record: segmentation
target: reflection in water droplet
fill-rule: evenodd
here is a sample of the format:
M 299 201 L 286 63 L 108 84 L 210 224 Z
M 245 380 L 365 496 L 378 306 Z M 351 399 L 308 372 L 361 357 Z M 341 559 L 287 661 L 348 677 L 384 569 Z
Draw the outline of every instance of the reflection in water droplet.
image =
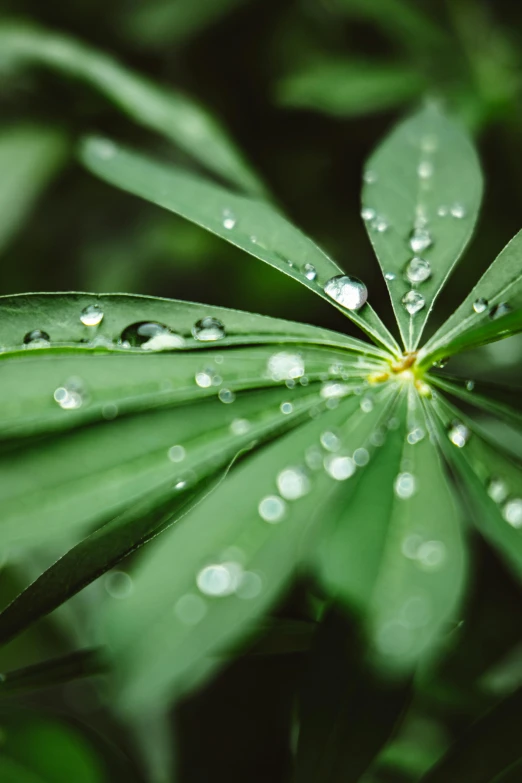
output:
M 502 479 L 498 478 L 492 478 L 489 482 L 487 486 L 487 491 L 490 498 L 496 503 L 503 503 L 507 498 L 509 493 L 508 488 L 506 484 Z
M 395 494 L 401 499 L 408 499 L 413 496 L 416 490 L 416 483 L 415 478 L 411 473 L 403 472 L 396 477 L 394 485 Z
M 281 521 L 285 515 L 286 509 L 286 503 L 282 498 L 276 495 L 270 495 L 263 498 L 258 505 L 258 510 L 260 515 L 263 520 L 269 523 L 277 523 Z
M 409 315 L 413 316 L 425 307 L 425 300 L 424 296 L 417 291 L 411 290 L 404 295 L 401 300 L 404 308 L 408 313 Z
M 24 337 L 23 341 L 25 346 L 29 348 L 41 348 L 50 346 L 50 337 L 46 332 L 39 329 L 35 329 L 27 333 Z
M 470 439 L 471 433 L 467 426 L 462 423 L 458 422 L 454 422 L 448 432 L 448 438 L 453 444 L 459 448 L 463 448 L 467 443 Z
M 138 322 L 127 327 L 121 334 L 120 343 L 128 347 L 140 347 L 144 350 L 158 351 L 174 349 L 183 347 L 185 343 L 184 337 L 170 330 L 167 326 L 154 322 Z
M 235 400 L 235 393 L 229 389 L 223 388 L 219 390 L 218 395 L 219 400 L 224 403 L 227 404 L 233 403 Z
M 510 313 L 512 308 L 507 302 L 503 302 L 498 304 L 492 308 L 489 314 L 490 318 L 494 320 L 502 317 Z
M 356 467 L 355 463 L 352 458 L 347 456 L 335 455 L 327 455 L 324 460 L 324 467 L 327 473 L 334 479 L 338 481 L 343 481 L 351 477 L 355 473 Z
M 451 206 L 450 211 L 451 216 L 458 219 L 463 219 L 466 215 L 466 211 L 463 205 L 459 203 L 456 203 Z
M 176 615 L 180 621 L 186 625 L 197 625 L 203 619 L 207 612 L 207 605 L 203 598 L 192 593 L 187 593 L 180 598 L 176 603 L 174 609 Z
M 502 510 L 503 517 L 510 525 L 517 529 L 522 527 L 522 499 L 518 498 L 514 498 L 507 501 Z
M 168 452 L 168 456 L 171 461 L 175 463 L 178 463 L 184 460 L 186 456 L 186 452 L 183 446 L 178 444 L 171 447 Z
M 305 374 L 305 366 L 303 358 L 300 354 L 287 352 L 282 351 L 271 355 L 267 364 L 267 371 L 271 378 L 276 381 L 287 380 L 289 379 L 294 380 L 301 377 Z
M 486 311 L 489 305 L 487 300 L 484 298 L 479 298 L 474 301 L 473 305 L 473 309 L 475 313 L 480 314 Z
M 289 467 L 283 470 L 278 474 L 276 482 L 280 495 L 286 500 L 295 500 L 302 497 L 307 494 L 311 488 L 310 480 L 306 474 L 302 469 Z
M 104 312 L 102 308 L 99 304 L 90 304 L 81 311 L 80 320 L 83 325 L 91 327 L 99 325 L 104 317 Z
M 230 209 L 224 209 L 223 212 L 222 224 L 225 229 L 230 230 L 234 228 L 236 224 L 236 219 L 234 215 Z
M 446 558 L 446 548 L 443 542 L 436 540 L 430 540 L 422 543 L 418 548 L 416 558 L 420 566 L 425 570 L 436 570 L 442 566 Z
M 370 459 L 369 452 L 364 448 L 359 448 L 354 451 L 353 456 L 353 460 L 356 466 L 361 467 L 367 465 Z
M 376 214 L 375 210 L 369 207 L 363 207 L 361 211 L 361 216 L 364 221 L 369 221 L 373 220 L 376 216 Z
M 367 286 L 357 278 L 346 275 L 339 275 L 330 279 L 324 286 L 324 293 L 339 304 L 349 310 L 358 310 L 366 303 L 368 296 Z
M 408 263 L 405 270 L 405 274 L 408 280 L 412 283 L 421 283 L 429 279 L 431 275 L 431 264 L 426 260 L 416 256 L 411 259 Z
M 226 333 L 223 323 L 217 319 L 209 316 L 197 321 L 192 328 L 193 337 L 197 340 L 203 342 L 212 342 L 220 340 L 224 338 Z
M 409 241 L 410 247 L 414 253 L 419 253 L 429 248 L 432 244 L 432 238 L 428 229 L 424 228 L 415 228 L 411 233 Z
M 250 422 L 246 419 L 237 418 L 231 422 L 230 427 L 231 432 L 235 435 L 243 435 L 250 431 L 251 426 Z
M 106 591 L 112 598 L 121 599 L 129 597 L 133 591 L 133 582 L 131 577 L 125 572 L 116 570 L 107 573 L 104 577 L 104 587 Z
M 305 263 L 302 268 L 302 271 L 306 279 L 310 281 L 315 281 L 317 278 L 317 271 L 314 265 L 309 263 Z

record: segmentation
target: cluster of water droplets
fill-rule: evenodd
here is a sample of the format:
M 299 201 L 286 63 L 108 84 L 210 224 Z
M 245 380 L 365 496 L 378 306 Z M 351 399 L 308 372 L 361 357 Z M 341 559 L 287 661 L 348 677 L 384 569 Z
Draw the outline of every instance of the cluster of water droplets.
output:
M 481 296 L 474 301 L 472 307 L 475 314 L 483 314 L 487 311 L 490 317 L 493 321 L 510 313 L 512 309 L 508 302 L 500 302 L 490 307 L 489 301 Z

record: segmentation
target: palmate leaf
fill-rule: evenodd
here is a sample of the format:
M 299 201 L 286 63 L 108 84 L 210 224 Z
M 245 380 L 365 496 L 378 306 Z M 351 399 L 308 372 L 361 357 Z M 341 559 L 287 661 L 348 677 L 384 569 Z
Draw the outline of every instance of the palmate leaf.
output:
M 24 65 L 42 65 L 86 82 L 99 91 L 135 121 L 169 139 L 212 171 L 249 192 L 264 193 L 264 188 L 226 132 L 206 110 L 191 98 L 170 88 L 165 89 L 120 64 L 109 56 L 68 36 L 25 24 L 4 21 L 0 27 L 0 47 L 2 62 L 10 67 Z
M 480 410 L 485 411 L 519 428 L 522 426 L 522 412 L 515 407 L 519 402 L 522 391 L 519 387 L 507 387 L 497 384 L 484 383 L 480 382 L 430 374 L 431 382 L 451 396 L 458 398 Z
M 457 608 L 465 580 L 465 558 L 458 511 L 435 448 L 428 437 L 429 429 L 418 398 L 410 393 L 407 407 L 405 401 L 395 416 L 394 427 L 372 461 L 372 469 L 362 474 L 352 483 L 349 501 L 343 508 L 329 509 L 332 528 L 322 539 L 318 551 L 319 574 L 329 593 L 344 604 L 356 609 L 364 619 L 374 653 L 387 667 L 408 670 L 425 651 L 429 651 L 440 636 L 441 630 Z
M 427 366 L 436 360 L 487 343 L 510 336 L 522 330 L 522 232 L 519 232 L 501 252 L 463 302 L 452 315 L 426 344 L 419 353 L 419 363 L 423 366 Z
M 432 104 L 397 126 L 372 155 L 366 164 L 362 196 L 363 218 L 387 283 L 396 317 L 406 349 L 411 352 L 417 347 L 430 311 L 437 296 L 471 236 L 481 200 L 482 182 L 479 163 L 474 149 L 463 130 Z
M 343 274 L 343 270 L 316 245 L 283 217 L 276 209 L 267 203 L 236 195 L 216 185 L 171 166 L 167 166 L 126 149 L 116 148 L 109 158 L 104 153 L 104 142 L 89 138 L 84 144 L 81 153 L 82 160 L 89 170 L 109 183 L 185 217 L 292 277 L 339 308 L 377 343 L 394 353 L 398 353 L 398 346 L 378 316 L 368 303 L 357 310 L 351 310 L 329 297 L 323 288 L 329 280 Z

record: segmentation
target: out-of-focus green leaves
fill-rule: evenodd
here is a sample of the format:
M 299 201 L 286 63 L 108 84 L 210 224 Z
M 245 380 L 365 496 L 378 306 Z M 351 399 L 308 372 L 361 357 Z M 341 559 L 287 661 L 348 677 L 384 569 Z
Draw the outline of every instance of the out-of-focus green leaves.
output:
M 482 192 L 482 177 L 476 153 L 465 132 L 434 105 L 428 106 L 397 126 L 385 139 L 366 163 L 362 196 L 363 214 L 368 233 L 385 277 L 395 314 L 406 349 L 411 351 L 417 347 L 434 301 L 471 236 L 478 213 Z
M 386 109 L 414 99 L 421 94 L 425 86 L 424 77 L 409 66 L 400 64 L 364 62 L 351 59 L 325 59 L 305 65 L 281 80 L 277 86 L 276 96 L 280 104 L 296 108 L 304 108 L 322 112 L 336 116 L 355 116 Z
M 420 365 L 426 365 L 437 359 L 487 343 L 510 336 L 522 329 L 522 232 L 519 232 L 502 251 L 451 317 L 443 324 L 432 338 L 423 347 L 419 355 Z
M 35 125 L 12 125 L 3 129 L 0 134 L 0 252 L 24 224 L 37 199 L 64 162 L 68 148 L 68 140 L 66 134 L 58 129 Z
M 325 293 L 324 286 L 330 279 L 342 274 L 343 270 L 318 247 L 269 204 L 234 194 L 209 182 L 186 173 L 172 166 L 165 165 L 128 150 L 112 146 L 108 156 L 105 141 L 91 138 L 84 143 L 81 154 L 84 164 L 95 174 L 110 183 L 178 214 L 198 224 L 290 276 L 337 307 L 360 327 L 377 343 L 388 348 L 392 353 L 398 350 L 395 341 L 369 304 L 364 304 L 360 310 L 349 310 L 335 302 Z
M 109 56 L 67 36 L 26 25 L 4 22 L 0 26 L 0 61 L 3 67 L 18 68 L 22 66 L 43 65 L 66 75 L 83 80 L 98 90 L 136 122 L 168 138 L 212 171 L 248 191 L 256 193 L 264 192 L 264 188 L 226 132 L 210 113 L 192 99 L 174 90 L 161 87 L 120 64 Z
M 89 649 L 87 650 L 79 650 L 67 655 L 22 668 L 3 673 L 0 679 L 0 700 L 9 697 L 15 696 L 41 688 L 46 688 L 68 682 L 74 679 L 91 676 L 105 672 L 105 667 L 102 661 L 102 656 L 98 650 Z

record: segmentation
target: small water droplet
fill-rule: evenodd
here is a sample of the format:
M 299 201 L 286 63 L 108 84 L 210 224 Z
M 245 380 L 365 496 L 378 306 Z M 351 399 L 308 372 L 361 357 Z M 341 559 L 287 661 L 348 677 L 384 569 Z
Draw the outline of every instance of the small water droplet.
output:
M 474 301 L 473 305 L 473 309 L 475 313 L 480 314 L 486 311 L 489 305 L 488 301 L 484 298 L 479 298 Z
M 85 400 L 85 391 L 82 382 L 78 379 L 71 379 L 62 386 L 57 388 L 54 392 L 53 398 L 63 410 L 72 410 L 79 409 L 83 404 Z
M 366 184 L 373 184 L 377 182 L 378 178 L 378 176 L 376 172 L 372 170 L 369 169 L 365 171 L 363 175 L 363 179 Z
M 332 299 L 347 309 L 353 311 L 358 310 L 366 303 L 368 296 L 368 291 L 366 285 L 357 278 L 346 275 L 339 275 L 330 279 L 324 286 L 324 292 Z
M 50 346 L 50 337 L 46 332 L 39 329 L 35 329 L 25 334 L 23 341 L 25 346 L 29 348 L 41 348 Z
M 376 216 L 376 214 L 375 210 L 369 207 L 363 207 L 361 211 L 361 216 L 364 221 L 369 221 L 373 220 Z
M 409 261 L 405 269 L 405 276 L 412 284 L 425 282 L 431 275 L 431 266 L 429 261 L 416 256 Z
M 361 467 L 367 465 L 370 459 L 370 456 L 368 450 L 364 448 L 359 448 L 354 451 L 353 456 L 353 460 L 356 466 Z
M 305 372 L 305 366 L 303 358 L 300 354 L 287 352 L 282 351 L 272 355 L 268 358 L 267 369 L 268 373 L 274 381 L 290 380 L 294 380 L 303 376 Z
M 104 587 L 106 591 L 112 598 L 121 599 L 125 599 L 131 595 L 134 587 L 132 579 L 125 571 L 109 571 L 104 577 Z
M 438 570 L 442 565 L 446 558 L 446 547 L 442 541 L 434 540 L 424 541 L 418 548 L 416 555 L 416 559 L 419 565 L 425 570 Z
M 197 385 L 201 388 L 209 388 L 212 386 L 218 386 L 222 381 L 221 377 L 214 369 L 210 368 L 206 368 L 195 374 L 195 380 Z
M 103 405 L 101 412 L 104 419 L 109 421 L 113 420 L 117 417 L 119 412 L 118 405 L 114 403 L 107 403 Z
M 158 351 L 174 349 L 183 347 L 185 343 L 184 337 L 170 330 L 167 326 L 154 322 L 138 322 L 127 327 L 121 334 L 120 342 L 125 345 L 131 347 L 140 347 L 144 350 Z
M 171 447 L 168 452 L 168 456 L 171 461 L 175 463 L 178 463 L 184 460 L 186 456 L 186 452 L 184 447 L 178 444 Z
M 475 381 L 471 380 L 467 380 L 465 384 L 465 386 L 466 390 L 470 392 L 474 390 L 475 386 Z
M 239 436 L 248 433 L 251 427 L 250 422 L 246 419 L 237 418 L 232 421 L 230 425 L 230 429 L 233 434 Z
M 223 323 L 219 320 L 209 316 L 199 320 L 193 325 L 192 330 L 193 337 L 197 340 L 203 342 L 214 342 L 223 339 L 226 333 Z
M 196 582 L 199 589 L 203 594 L 214 597 L 221 597 L 229 595 L 233 593 L 240 580 L 242 572 L 242 568 L 239 563 L 217 563 L 208 565 L 199 571 L 196 578 Z
M 494 502 L 499 504 L 504 502 L 507 498 L 509 493 L 508 488 L 506 484 L 502 479 L 498 478 L 492 478 L 489 482 L 487 486 L 487 492 L 489 496 Z
M 335 455 L 327 455 L 324 460 L 324 467 L 327 473 L 334 479 L 338 481 L 343 481 L 348 479 L 355 473 L 356 467 L 355 462 L 349 456 Z
M 420 179 L 426 180 L 431 178 L 433 175 L 433 164 L 429 161 L 421 161 L 417 168 L 417 173 Z
M 326 431 L 321 434 L 320 438 L 320 442 L 323 448 L 328 451 L 333 452 L 338 451 L 340 447 L 340 439 L 334 432 Z
M 458 203 L 454 203 L 450 208 L 450 212 L 451 216 L 458 219 L 462 219 L 466 216 L 466 212 L 465 208 L 462 204 Z
M 410 445 L 414 445 L 422 440 L 425 436 L 425 431 L 420 427 L 415 427 L 407 434 L 407 441 Z
M 467 443 L 471 436 L 471 432 L 466 425 L 460 422 L 454 422 L 448 432 L 449 439 L 453 444 L 459 448 L 463 448 Z
M 262 519 L 267 522 L 272 524 L 280 522 L 286 514 L 286 503 L 282 498 L 276 495 L 270 495 L 263 498 L 258 505 L 258 511 Z
M 410 236 L 409 243 L 410 247 L 414 253 L 419 253 L 429 248 L 432 244 L 432 238 L 428 229 L 424 228 L 414 228 Z
M 510 525 L 517 529 L 522 527 L 522 498 L 513 498 L 506 502 L 502 510 L 503 517 Z
M 317 271 L 314 265 L 310 263 L 305 263 L 302 268 L 302 271 L 306 279 L 310 281 L 315 281 L 317 278 Z
M 312 470 L 320 470 L 323 466 L 323 456 L 321 450 L 316 446 L 310 446 L 305 453 L 305 461 L 307 466 Z
M 176 615 L 181 622 L 186 625 L 197 625 L 203 619 L 207 612 L 207 605 L 202 597 L 191 593 L 187 593 L 179 598 L 175 605 L 174 610 Z
M 442 205 L 438 207 L 437 211 L 437 215 L 440 217 L 445 217 L 449 214 L 449 209 L 447 205 Z
M 360 407 L 361 411 L 365 413 L 369 413 L 373 410 L 374 406 L 373 401 L 370 397 L 364 397 L 360 402 Z
M 218 393 L 218 397 L 220 401 L 226 404 L 234 403 L 236 397 L 234 392 L 225 388 L 221 388 Z
M 280 410 L 284 415 L 290 415 L 293 411 L 293 405 L 290 401 L 286 401 L 280 404 Z
M 90 327 L 98 326 L 102 321 L 104 317 L 104 312 L 102 308 L 99 304 L 89 304 L 80 312 L 80 320 L 83 325 Z
M 489 315 L 491 319 L 495 320 L 504 316 L 510 313 L 512 308 L 508 303 L 502 302 L 493 307 L 490 312 Z
M 381 216 L 376 216 L 374 220 L 370 224 L 371 229 L 379 233 L 383 233 L 387 231 L 389 227 L 389 224 L 387 220 Z
M 236 218 L 230 209 L 224 209 L 223 212 L 222 223 L 224 228 L 228 230 L 232 230 L 236 225 L 237 222 Z
M 351 393 L 352 389 L 349 385 L 336 381 L 324 382 L 321 388 L 320 394 L 323 399 L 339 399 Z
M 370 443 L 375 447 L 380 447 L 384 445 L 385 439 L 385 432 L 381 429 L 377 429 L 371 433 L 370 438 Z
M 408 499 L 412 497 L 416 490 L 416 483 L 415 478 L 410 472 L 402 472 L 396 477 L 394 485 L 395 494 L 401 499 Z
M 411 290 L 404 295 L 401 300 L 404 308 L 411 316 L 415 315 L 417 313 L 425 307 L 425 300 L 424 296 L 417 291 Z
M 389 281 L 392 281 L 396 279 L 396 274 L 393 272 L 386 272 L 384 275 L 385 279 Z
M 260 575 L 254 572 L 247 571 L 242 574 L 241 580 L 235 591 L 238 598 L 246 600 L 250 600 L 255 598 L 261 593 L 263 584 Z
M 303 470 L 299 468 L 288 467 L 284 469 L 278 474 L 276 482 L 280 495 L 286 500 L 292 501 L 300 498 L 309 493 L 311 486 L 309 478 Z

